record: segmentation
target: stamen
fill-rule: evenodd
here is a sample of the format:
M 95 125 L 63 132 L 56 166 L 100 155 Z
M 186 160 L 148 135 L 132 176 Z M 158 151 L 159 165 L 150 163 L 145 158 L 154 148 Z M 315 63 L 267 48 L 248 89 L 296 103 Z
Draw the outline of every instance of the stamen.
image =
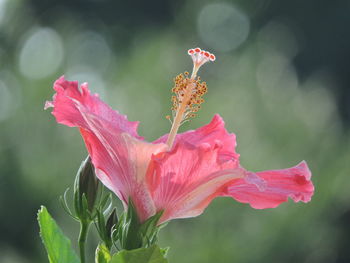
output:
M 207 91 L 207 87 L 206 82 L 201 82 L 199 77 L 197 77 L 197 73 L 200 67 L 204 64 L 209 61 L 215 61 L 215 55 L 203 50 L 199 48 L 194 49 L 189 49 L 188 53 L 191 57 L 193 61 L 193 70 L 190 78 L 188 78 L 189 73 L 186 72 L 175 77 L 174 81 L 175 85 L 172 91 L 175 95 L 171 97 L 172 105 L 172 114 L 173 116 L 172 127 L 168 137 L 167 143 L 170 149 L 171 148 L 175 139 L 178 130 L 181 125 L 186 122 L 191 118 L 195 117 L 201 106 L 200 105 L 205 101 L 202 97 Z M 165 117 L 170 120 L 170 116 Z

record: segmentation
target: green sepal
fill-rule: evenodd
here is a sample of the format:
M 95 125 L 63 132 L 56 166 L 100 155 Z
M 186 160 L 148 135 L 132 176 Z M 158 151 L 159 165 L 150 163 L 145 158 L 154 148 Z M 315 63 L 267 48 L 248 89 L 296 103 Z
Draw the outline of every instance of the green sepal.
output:
M 50 263 L 78 263 L 80 262 L 75 252 L 71 247 L 71 242 L 63 233 L 54 220 L 48 212 L 46 208 L 42 206 L 38 213 L 38 221 L 40 229 L 40 235 L 46 249 Z
M 98 231 L 100 237 L 108 249 L 111 249 L 112 245 L 112 232 L 116 225 L 117 225 L 118 221 L 116 209 L 115 207 L 109 216 L 108 217 L 106 222 L 106 220 L 103 212 L 101 212 L 98 208 L 96 211 L 96 220 L 95 225 Z
M 122 249 L 130 250 L 144 247 L 148 247 L 156 243 L 158 233 L 160 229 L 163 225 L 158 226 L 158 223 L 164 211 L 161 211 L 146 220 L 145 222 L 141 223 L 138 216 L 135 208 L 133 203 L 130 199 L 128 205 L 128 210 L 121 216 L 113 234 L 113 240 L 112 238 L 114 244 L 119 240 Z
M 107 194 L 103 197 L 99 203 L 98 208 L 99 206 L 100 211 L 104 211 L 104 215 L 108 214 L 112 208 L 113 205 L 112 198 L 113 200 L 112 195 L 110 192 L 109 194 Z
M 81 217 L 82 213 L 82 208 L 81 199 L 79 195 L 79 191 L 75 189 L 74 188 L 73 200 L 73 204 L 75 213 L 77 217 L 81 220 L 82 216 Z
M 142 248 L 131 250 L 123 250 L 113 255 L 112 260 L 108 263 L 167 263 L 168 261 L 163 255 L 163 254 L 160 248 L 156 245 L 153 245 L 147 248 Z
M 112 234 L 115 228 L 118 223 L 117 209 L 115 208 L 114 208 L 111 213 L 107 219 L 105 226 L 107 239 L 106 240 L 106 245 L 110 250 L 112 246 Z
M 82 212 L 83 210 L 82 214 L 84 215 L 84 219 L 88 221 L 91 220 L 91 213 L 89 209 L 88 208 L 88 201 L 85 193 L 83 193 L 81 197 L 81 202 Z
M 111 259 L 111 256 L 109 250 L 105 245 L 104 243 L 100 243 L 96 250 L 95 255 L 95 263 L 109 263 Z
M 122 230 L 121 239 L 120 241 L 122 248 L 129 250 L 136 249 L 142 247 L 142 241 L 140 235 L 139 229 L 141 225 L 135 208 L 132 201 L 130 200 L 129 199 L 128 208 L 125 218 L 124 216 L 124 222 L 121 226 Z
M 122 244 L 123 234 L 123 226 L 125 222 L 126 213 L 124 211 L 119 217 L 119 219 L 117 223 L 112 232 L 112 241 L 115 247 L 119 250 L 120 250 L 117 245 L 118 240 L 120 245 Z
M 140 228 L 140 232 L 142 236 L 142 241 L 144 248 L 146 245 L 146 247 L 154 244 L 157 240 L 158 232 L 159 232 L 159 228 L 157 225 L 163 213 L 163 211 L 161 211 L 149 218 L 142 224 Z
M 163 256 L 166 257 L 167 257 L 168 253 L 170 249 L 170 247 L 166 247 L 164 248 L 160 248 L 160 250 Z
M 98 209 L 97 208 L 96 215 L 96 219 L 95 225 L 101 238 L 104 242 L 107 237 L 105 226 L 105 219 L 103 213 Z

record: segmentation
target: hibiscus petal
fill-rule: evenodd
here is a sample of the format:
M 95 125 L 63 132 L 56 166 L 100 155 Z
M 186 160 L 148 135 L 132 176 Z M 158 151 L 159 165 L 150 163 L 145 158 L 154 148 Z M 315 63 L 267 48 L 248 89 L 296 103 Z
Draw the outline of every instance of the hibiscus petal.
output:
M 116 129 L 123 131 L 137 138 L 142 139 L 137 133 L 138 122 L 132 122 L 128 121 L 126 116 L 119 114 L 119 112 L 114 110 L 107 104 L 100 100 L 97 94 L 91 95 L 86 82 L 81 85 L 81 91 L 79 90 L 78 81 L 67 81 L 62 75 L 54 84 L 54 89 L 56 93 L 53 97 L 53 101 L 47 101 L 45 104 L 45 108 L 54 107 L 52 113 L 56 118 L 57 122 L 71 127 L 75 126 L 84 127 L 85 123 L 76 105 L 78 103 L 83 106 L 85 111 L 98 117 L 109 123 Z
M 209 203 L 225 189 L 227 184 L 238 178 L 244 176 L 244 170 L 236 167 L 235 160 L 231 159 L 224 162 L 219 159 L 219 153 L 223 146 L 219 145 L 212 146 L 208 143 L 202 143 L 196 147 L 184 141 L 179 141 L 171 151 L 154 156 L 149 168 L 147 179 L 149 186 L 157 211 L 164 210 L 160 223 L 176 218 L 184 218 L 197 216 L 202 213 Z
M 291 168 L 279 170 L 274 170 L 252 173 L 247 177 L 235 181 L 230 184 L 223 195 L 232 197 L 238 201 L 244 203 L 249 203 L 254 208 L 259 209 L 272 208 L 276 207 L 280 204 L 287 201 L 289 197 L 296 202 L 302 201 L 303 202 L 309 202 L 314 192 L 314 187 L 311 181 L 311 173 L 305 161 L 303 161 L 296 166 Z
M 66 125 L 79 127 L 85 142 L 95 168 L 97 177 L 125 203 L 126 205 L 130 196 L 133 201 L 141 219 L 144 220 L 155 212 L 154 206 L 145 182 L 145 174 L 152 154 L 163 151 L 167 148 L 165 144 L 152 144 L 139 140 L 142 138 L 137 135 L 137 122 L 129 122 L 126 117 L 113 110 L 106 104 L 99 99 L 97 95 L 91 95 L 88 89 L 87 84 L 83 84 L 80 92 L 77 82 L 69 82 L 62 77 L 55 82 L 54 88 L 57 92 L 54 96 L 53 101 L 46 104 L 54 107 L 53 114 L 58 122 Z
M 220 145 L 219 159 L 223 161 L 235 159 L 238 166 L 239 154 L 235 150 L 237 144 L 236 141 L 236 135 L 233 133 L 230 134 L 225 128 L 225 124 L 223 120 L 220 115 L 216 114 L 213 118 L 210 123 L 195 130 L 191 130 L 177 135 L 174 144 L 175 147 L 179 142 L 184 142 L 195 147 L 199 146 L 200 144 L 207 143 L 212 146 Z M 167 134 L 153 142 L 155 143 L 165 143 L 169 134 Z

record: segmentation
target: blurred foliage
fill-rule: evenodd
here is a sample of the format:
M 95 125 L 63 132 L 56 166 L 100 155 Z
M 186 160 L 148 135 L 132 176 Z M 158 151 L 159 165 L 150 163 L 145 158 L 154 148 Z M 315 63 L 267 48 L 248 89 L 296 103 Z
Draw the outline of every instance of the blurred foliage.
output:
M 350 226 L 350 183 L 348 177 L 350 169 L 350 137 L 346 128 L 349 123 L 349 53 L 350 35 L 348 31 L 350 4 L 346 1 L 267 1 L 184 1 L 116 1 L 102 0 L 78 1 L 0 0 L 0 209 L 0 262 L 46 262 L 46 256 L 41 244 L 36 223 L 36 212 L 41 204 L 47 206 L 69 237 L 75 239 L 77 225 L 68 218 L 59 206 L 58 197 L 73 183 L 75 173 L 86 154 L 82 140 L 77 130 L 57 125 L 50 113 L 43 110 L 44 102 L 53 95 L 52 83 L 64 73 L 69 80 L 89 81 L 90 89 L 132 120 L 141 120 L 140 132 L 147 140 L 154 140 L 169 130 L 170 126 L 165 117 L 170 111 L 170 93 L 173 77 L 181 71 L 191 70 L 191 63 L 186 54 L 187 48 L 199 46 L 214 52 L 218 59 L 201 70 L 200 75 L 208 83 L 209 89 L 205 103 L 197 118 L 183 126 L 182 130 L 193 129 L 209 122 L 214 113 L 224 116 L 228 130 L 236 133 L 242 164 L 249 170 L 277 169 L 292 166 L 305 158 L 313 172 L 316 191 L 312 202 L 305 204 L 287 203 L 276 209 L 256 210 L 227 198 L 219 198 L 198 218 L 172 221 L 161 233 L 160 246 L 171 246 L 169 253 L 170 262 L 349 262 Z M 91 260 L 96 244 L 91 234 Z

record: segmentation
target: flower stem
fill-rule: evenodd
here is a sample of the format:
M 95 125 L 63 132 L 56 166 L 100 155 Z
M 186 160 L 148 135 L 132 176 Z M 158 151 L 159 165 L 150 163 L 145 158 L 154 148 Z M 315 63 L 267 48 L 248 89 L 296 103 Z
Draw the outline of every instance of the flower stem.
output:
M 85 263 L 85 245 L 87 237 L 88 231 L 90 224 L 90 222 L 85 221 L 81 221 L 80 224 L 80 230 L 78 244 L 79 242 L 79 248 L 81 263 Z

